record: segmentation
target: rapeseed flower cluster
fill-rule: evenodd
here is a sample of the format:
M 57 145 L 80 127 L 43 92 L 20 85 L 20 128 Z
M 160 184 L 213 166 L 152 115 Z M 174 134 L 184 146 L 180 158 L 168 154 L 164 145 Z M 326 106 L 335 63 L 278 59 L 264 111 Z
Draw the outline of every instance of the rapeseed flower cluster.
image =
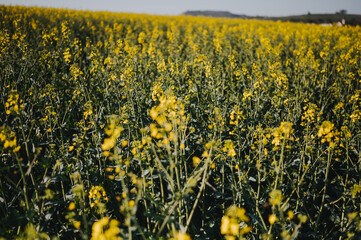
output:
M 223 152 L 227 154 L 227 156 L 231 157 L 235 157 L 236 155 L 236 154 L 232 140 L 225 140 L 224 147 L 222 149 Z
M 307 124 L 314 123 L 317 121 L 319 121 L 321 113 L 320 113 L 319 109 L 316 104 L 310 103 L 303 108 L 304 112 L 301 118 L 302 122 L 301 121 L 301 126 L 306 126 Z
M 272 134 L 274 138 L 273 137 L 272 144 L 274 144 L 276 146 L 280 146 L 281 142 L 282 141 L 289 140 L 287 139 L 293 140 L 293 137 L 290 135 L 293 133 L 293 129 L 292 128 L 293 124 L 289 122 L 281 122 L 280 126 L 274 129 Z
M 92 186 L 92 187 L 89 192 L 88 197 L 91 202 L 90 205 L 91 209 L 92 208 L 96 206 L 98 206 L 108 202 L 109 201 L 109 197 L 108 199 L 106 192 L 102 186 Z
M 337 136 L 336 136 L 338 132 L 335 132 L 334 129 L 334 124 L 333 124 L 329 121 L 324 121 L 321 125 L 318 131 L 317 136 L 321 138 L 321 143 L 323 143 L 328 142 L 330 147 L 332 148 L 335 146 L 335 142 L 339 140 Z M 334 139 L 335 141 L 332 141 Z
M 108 156 L 110 154 L 109 150 L 113 148 L 115 145 L 118 138 L 123 130 L 123 128 L 122 126 L 118 126 L 119 121 L 117 117 L 114 115 L 112 115 L 109 119 L 109 123 L 105 131 L 107 138 L 105 138 L 103 143 L 101 147 L 104 152 L 103 153 L 104 156 Z
M 5 101 L 6 114 L 8 114 L 8 115 L 12 113 L 18 113 L 19 111 L 24 109 L 24 107 L 23 100 L 19 98 L 19 94 L 15 93 L 11 93 L 8 98 L 6 102 Z
M 230 114 L 230 119 L 229 124 L 232 125 L 236 125 L 236 127 L 239 123 L 239 119 L 240 120 L 244 119 L 243 113 L 244 112 L 239 110 L 239 107 L 235 107 L 235 110 L 232 110 Z
M 119 240 L 123 239 L 119 236 L 120 232 L 119 226 L 120 222 L 114 219 L 110 220 L 110 218 L 109 217 L 105 217 L 95 222 L 92 227 L 92 233 L 91 240 Z
M 150 123 L 150 136 L 156 139 L 162 140 L 158 145 L 169 145 L 170 141 L 178 145 L 180 149 L 184 149 L 184 142 L 182 142 L 182 137 L 186 130 L 187 118 L 185 115 L 184 104 L 174 96 L 172 92 L 168 90 L 164 94 L 159 96 L 159 105 L 152 107 L 149 113 L 150 117 L 157 123 Z
M 191 238 L 188 234 L 180 232 L 176 232 L 175 236 L 169 239 L 170 240 L 191 240 Z
M 270 198 L 269 197 L 269 202 L 274 206 L 279 205 L 281 202 L 283 198 L 281 190 L 275 189 L 276 190 L 272 190 L 269 194 Z
M 0 142 L 1 142 L 4 149 L 11 149 L 13 153 L 14 152 L 18 152 L 20 149 L 21 148 L 20 145 L 17 145 L 17 139 L 15 133 L 10 130 L 9 127 L 5 126 L 1 126 L 3 127 L 0 127 Z
M 225 235 L 225 239 L 228 240 L 233 240 L 245 234 L 246 234 L 252 230 L 252 228 L 246 224 L 245 223 L 249 222 L 250 218 L 246 215 L 246 211 L 244 208 L 240 208 L 234 205 L 233 205 L 226 210 L 226 214 L 222 217 L 221 222 L 221 234 Z

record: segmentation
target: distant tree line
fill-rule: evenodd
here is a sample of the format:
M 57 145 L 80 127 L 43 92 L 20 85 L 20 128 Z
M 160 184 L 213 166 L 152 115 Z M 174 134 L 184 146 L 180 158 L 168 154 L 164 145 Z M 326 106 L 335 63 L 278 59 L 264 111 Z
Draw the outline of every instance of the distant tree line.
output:
M 303 15 L 292 16 L 280 17 L 253 16 L 234 14 L 228 11 L 187 11 L 183 13 L 183 15 L 194 16 L 216 17 L 231 18 L 239 18 L 252 19 L 256 18 L 260 19 L 273 20 L 278 21 L 276 20 L 295 22 L 300 22 L 318 24 L 323 24 L 328 23 L 332 24 L 340 22 L 344 19 L 344 22 L 348 25 L 361 25 L 361 15 L 347 14 L 347 10 L 343 9 L 333 14 L 312 14 L 309 11 L 307 14 Z

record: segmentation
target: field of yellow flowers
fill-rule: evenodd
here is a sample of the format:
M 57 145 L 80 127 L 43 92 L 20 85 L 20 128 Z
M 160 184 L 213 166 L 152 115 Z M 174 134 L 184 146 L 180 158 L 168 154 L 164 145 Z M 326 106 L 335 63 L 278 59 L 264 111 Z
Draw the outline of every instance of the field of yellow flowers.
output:
M 252 20 L 217 19 L 197 17 L 174 17 L 2 6 L 0 7 L 0 239 L 168 239 L 179 240 L 202 239 L 360 239 L 361 228 L 361 27 L 336 27 Z

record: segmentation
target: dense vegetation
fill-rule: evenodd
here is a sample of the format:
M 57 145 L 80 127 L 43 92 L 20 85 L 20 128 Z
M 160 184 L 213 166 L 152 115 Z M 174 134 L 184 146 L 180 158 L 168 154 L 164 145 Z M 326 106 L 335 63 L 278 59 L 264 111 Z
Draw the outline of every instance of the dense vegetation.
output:
M 357 239 L 361 229 L 361 127 L 361 27 L 325 27 L 314 25 L 248 20 L 158 16 L 0 6 L 0 153 L 0 238 L 39 239 L 57 238 L 64 239 L 244 239 Z

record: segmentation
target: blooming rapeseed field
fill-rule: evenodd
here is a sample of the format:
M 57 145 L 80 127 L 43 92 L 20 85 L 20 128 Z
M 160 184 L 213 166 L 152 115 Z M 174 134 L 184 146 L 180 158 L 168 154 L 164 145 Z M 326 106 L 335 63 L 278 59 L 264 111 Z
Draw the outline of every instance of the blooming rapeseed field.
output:
M 0 239 L 172 239 L 176 240 L 207 239 L 359 239 L 361 226 L 361 27 L 337 27 L 253 20 L 221 19 L 198 17 L 173 17 L 103 12 L 0 6 Z

